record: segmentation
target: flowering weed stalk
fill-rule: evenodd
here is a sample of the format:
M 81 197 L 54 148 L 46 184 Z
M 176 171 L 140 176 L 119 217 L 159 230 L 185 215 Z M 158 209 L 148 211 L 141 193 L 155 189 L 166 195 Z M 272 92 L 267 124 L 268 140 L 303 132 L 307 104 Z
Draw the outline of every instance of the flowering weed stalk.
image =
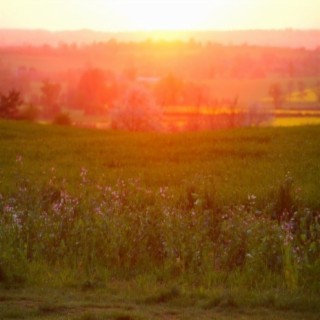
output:
M 156 190 L 150 190 L 138 179 L 119 180 L 112 185 L 102 181 L 98 183 L 91 179 L 87 170 L 82 168 L 79 177 L 79 186 L 76 192 L 69 191 L 67 180 L 57 178 L 53 168 L 46 183 L 36 185 L 21 176 L 17 182 L 17 189 L 12 194 L 0 195 L 0 281 L 15 281 L 28 278 L 28 273 L 34 265 L 45 265 L 49 269 L 59 268 L 72 270 L 77 276 L 92 279 L 100 279 L 106 275 L 119 279 L 152 274 L 159 281 L 181 280 L 201 286 L 226 285 L 245 285 L 249 287 L 286 287 L 291 290 L 311 288 L 318 292 L 320 288 L 316 281 L 318 276 L 320 247 L 319 232 L 319 214 L 307 208 L 295 206 L 295 212 L 282 212 L 280 221 L 270 214 L 270 207 L 259 207 L 257 196 L 250 194 L 246 202 L 240 205 L 221 206 L 216 203 L 214 193 L 205 183 L 187 188 L 184 195 L 174 193 L 165 185 Z M 270 274 L 275 280 L 269 283 Z M 269 199 L 274 202 L 277 207 L 277 199 Z

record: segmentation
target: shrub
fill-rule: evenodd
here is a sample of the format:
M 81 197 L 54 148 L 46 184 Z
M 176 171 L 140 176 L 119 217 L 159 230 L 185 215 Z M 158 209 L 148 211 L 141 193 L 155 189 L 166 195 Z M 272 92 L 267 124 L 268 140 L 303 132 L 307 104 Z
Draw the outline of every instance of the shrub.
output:
M 11 90 L 7 95 L 1 94 L 0 101 L 0 118 L 12 119 L 16 119 L 18 116 L 19 112 L 18 108 L 22 103 L 20 92 L 15 90 Z
M 72 121 L 70 115 L 67 113 L 60 113 L 54 118 L 53 123 L 54 124 L 68 126 L 72 125 Z
M 138 86 L 133 86 L 127 90 L 127 91 L 122 98 L 111 111 L 111 124 L 112 128 L 116 129 L 132 131 L 146 131 L 161 130 L 161 111 L 150 92 L 148 92 L 145 88 Z
M 22 120 L 31 121 L 29 122 L 34 122 L 37 118 L 39 114 L 39 110 L 33 105 L 29 105 L 25 107 L 20 111 L 20 113 L 19 118 Z

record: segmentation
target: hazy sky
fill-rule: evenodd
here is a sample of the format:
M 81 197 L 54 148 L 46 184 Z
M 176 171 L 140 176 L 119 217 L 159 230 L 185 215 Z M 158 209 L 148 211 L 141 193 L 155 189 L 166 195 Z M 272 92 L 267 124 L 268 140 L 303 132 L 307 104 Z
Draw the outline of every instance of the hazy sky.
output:
M 78 29 L 84 28 L 107 31 L 153 30 L 184 29 L 272 29 L 295 28 L 309 29 L 320 28 L 320 0 L 0 0 L 0 28 L 24 28 L 33 29 L 37 28 L 55 30 Z

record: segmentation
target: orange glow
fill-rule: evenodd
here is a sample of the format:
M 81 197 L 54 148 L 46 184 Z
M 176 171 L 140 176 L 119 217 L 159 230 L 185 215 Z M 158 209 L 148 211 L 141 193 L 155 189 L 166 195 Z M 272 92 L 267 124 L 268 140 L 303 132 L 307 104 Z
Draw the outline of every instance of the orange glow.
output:
M 304 29 L 319 28 L 319 16 L 320 4 L 319 0 L 266 0 L 262 1 L 254 0 L 80 0 L 11 0 L 9 1 L 0 1 L 0 28 L 36 28 L 56 30 L 79 29 L 91 29 L 107 31 L 132 31 L 141 30 L 145 31 L 158 30 L 166 31 L 171 30 L 195 30 L 222 29 L 226 30 L 245 29 L 267 29 L 300 28 Z
M 127 1 L 122 13 L 126 16 L 128 25 L 137 30 L 189 30 L 203 28 L 205 27 L 205 22 L 209 19 L 211 10 L 214 2 L 217 3 L 223 1 L 208 1 L 204 2 L 194 1 L 146 1 L 138 4 L 133 1 Z

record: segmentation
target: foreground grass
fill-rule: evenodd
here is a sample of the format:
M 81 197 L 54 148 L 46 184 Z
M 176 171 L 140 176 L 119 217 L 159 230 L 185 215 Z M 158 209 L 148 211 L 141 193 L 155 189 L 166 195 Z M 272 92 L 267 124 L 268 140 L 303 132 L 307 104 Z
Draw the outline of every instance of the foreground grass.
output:
M 307 318 L 314 319 L 319 316 L 320 234 L 320 200 L 318 191 L 320 178 L 319 127 L 245 129 L 229 130 L 206 133 L 173 134 L 101 132 L 68 128 L 48 127 L 18 123 L 0 122 L 0 161 L 0 283 L 5 289 L 1 290 L 1 318 L 79 319 L 202 319 L 217 318 L 262 319 Z
M 76 289 L 38 288 L 0 290 L 0 318 L 4 320 L 11 319 L 50 319 L 73 320 L 80 319 L 84 320 L 121 319 L 141 320 L 146 319 L 240 319 L 272 319 L 276 320 L 289 319 L 319 319 L 320 312 L 319 303 L 319 298 L 294 294 L 284 295 L 275 291 L 259 293 L 219 290 L 209 292 L 185 291 L 176 287 L 168 287 L 158 286 L 148 290 L 142 289 L 135 283 L 122 283 L 116 282 L 103 289 Z

